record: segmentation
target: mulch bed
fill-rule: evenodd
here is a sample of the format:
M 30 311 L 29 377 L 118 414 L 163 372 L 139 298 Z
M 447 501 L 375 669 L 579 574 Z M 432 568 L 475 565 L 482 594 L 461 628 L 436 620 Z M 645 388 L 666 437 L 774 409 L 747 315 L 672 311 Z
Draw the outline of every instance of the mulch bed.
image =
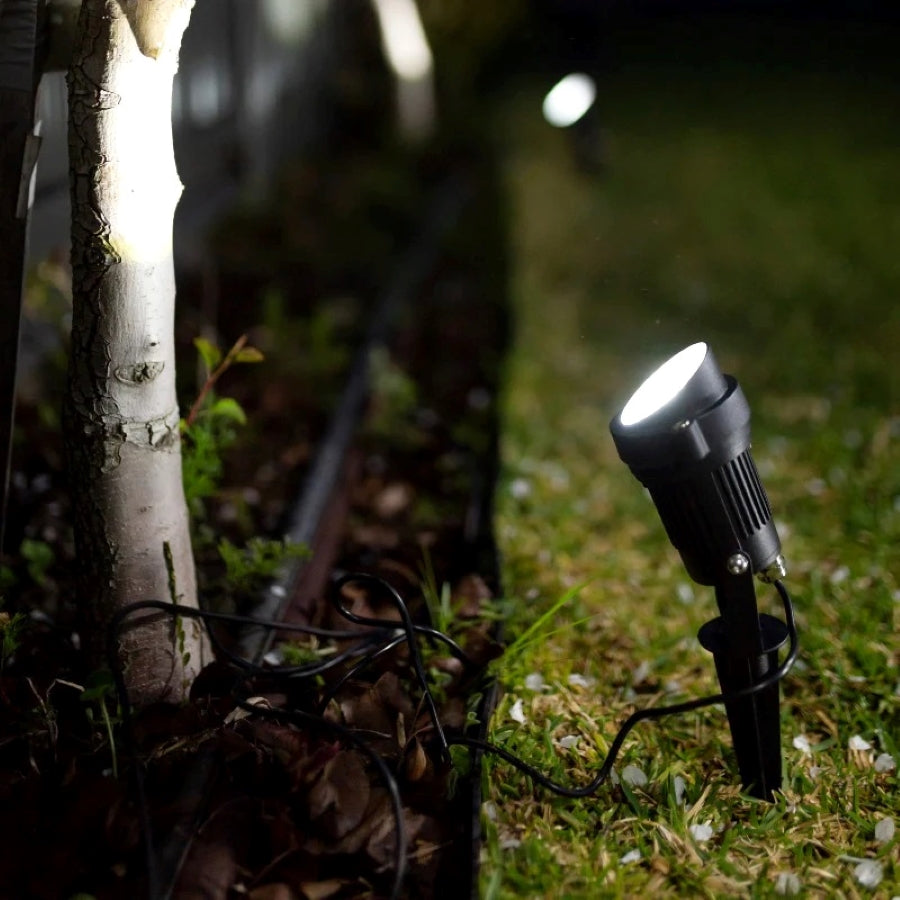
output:
M 395 877 L 397 828 L 385 779 L 359 739 L 383 760 L 399 787 L 408 846 L 404 897 L 461 896 L 472 891 L 478 850 L 472 815 L 478 777 L 463 753 L 452 767 L 442 755 L 415 678 L 410 650 L 402 645 L 358 672 L 320 709 L 340 670 L 312 679 L 283 679 L 258 671 L 238 675 L 226 662 L 215 663 L 197 679 L 189 705 L 140 710 L 133 722 L 133 748 L 125 738 L 108 682 L 89 670 L 80 652 L 71 587 L 72 551 L 59 458 L 46 423 L 34 409 L 19 414 L 23 439 L 40 450 L 17 464 L 12 535 L 52 547 L 52 559 L 43 567 L 18 557 L 10 562 L 21 589 L 8 609 L 39 609 L 0 677 L 0 894 L 51 899 L 82 892 L 99 898 L 138 897 L 149 890 L 139 794 L 135 791 L 133 751 L 141 761 L 146 807 L 154 842 L 155 890 L 181 897 L 334 898 L 387 895 Z M 499 214 L 490 173 L 482 166 L 467 169 L 473 196 L 427 276 L 397 319 L 364 421 L 351 444 L 310 561 L 291 585 L 283 620 L 347 629 L 329 598 L 334 573 L 359 571 L 382 577 L 406 600 L 417 623 L 434 619 L 424 594 L 443 596 L 453 636 L 471 658 L 469 667 L 427 639 L 422 645 L 441 721 L 448 730 L 479 728 L 487 662 L 500 652 L 495 635 L 498 576 L 491 528 L 491 496 L 497 460 L 496 395 L 506 327 Z M 330 375 L 289 366 L 282 346 L 271 354 L 274 371 L 265 364 L 230 375 L 222 390 L 238 397 L 252 424 L 226 458 L 226 484 L 206 510 L 207 533 L 239 540 L 258 534 L 278 535 L 318 448 L 352 353 L 324 353 Z M 292 320 L 312 322 L 332 314 L 334 347 L 357 345 L 388 266 L 382 244 L 372 250 L 370 269 L 351 267 L 347 285 L 340 284 L 341 264 L 330 255 L 325 273 L 306 262 L 302 277 L 290 236 L 310 234 L 294 221 L 279 230 L 289 264 L 279 269 L 269 229 L 258 229 L 254 239 L 268 247 L 263 271 L 232 251 L 238 231 L 222 231 L 215 295 L 220 332 L 248 330 L 264 344 L 266 333 L 252 331 L 266 292 L 277 286 Z M 396 246 L 412 239 L 426 189 L 412 184 L 387 219 Z M 344 597 L 355 613 L 396 621 L 396 609 L 383 592 L 350 585 Z M 206 602 L 216 603 L 223 571 L 209 541 L 197 554 Z M 310 644 L 282 631 L 268 661 L 311 651 Z M 185 338 L 210 305 L 208 291 L 189 307 L 179 326 Z M 325 171 L 304 168 L 292 180 L 301 195 L 327 180 Z M 254 613 L 253 597 L 218 596 L 236 612 Z M 236 706 L 235 696 L 253 697 L 257 715 Z M 111 744 L 101 705 L 113 719 Z M 333 299 L 309 304 L 310 295 Z

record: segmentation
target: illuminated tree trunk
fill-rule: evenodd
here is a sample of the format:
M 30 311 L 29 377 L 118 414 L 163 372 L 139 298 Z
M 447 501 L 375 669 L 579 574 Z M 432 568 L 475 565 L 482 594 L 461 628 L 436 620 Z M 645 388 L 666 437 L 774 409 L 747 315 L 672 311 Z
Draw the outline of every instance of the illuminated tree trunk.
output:
M 172 83 L 193 0 L 83 0 L 68 79 L 72 222 L 73 311 L 71 352 L 65 426 L 83 604 L 89 624 L 87 637 L 99 662 L 109 620 L 122 606 L 145 599 L 169 600 L 172 574 L 180 602 L 196 606 L 196 581 L 182 484 L 179 418 L 175 388 L 174 321 L 175 286 L 172 253 L 172 219 L 182 188 L 175 168 L 171 121 Z M 195 622 L 142 613 L 130 620 L 120 639 L 120 655 L 132 700 L 137 703 L 180 699 L 207 656 L 205 641 Z

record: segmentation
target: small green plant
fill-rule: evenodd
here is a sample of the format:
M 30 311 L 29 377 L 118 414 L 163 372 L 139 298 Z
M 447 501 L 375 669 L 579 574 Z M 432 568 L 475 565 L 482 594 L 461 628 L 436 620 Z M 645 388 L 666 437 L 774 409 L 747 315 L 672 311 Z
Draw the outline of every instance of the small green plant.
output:
M 87 680 L 86 685 L 80 696 L 81 701 L 86 705 L 85 712 L 89 722 L 93 725 L 98 714 L 104 726 L 109 743 L 111 756 L 111 765 L 114 778 L 118 778 L 118 765 L 117 750 L 114 733 L 114 726 L 121 721 L 121 714 L 118 704 L 115 683 L 112 673 L 105 668 L 92 673 Z M 111 699 L 115 705 L 115 714 L 111 716 L 107 703 Z
M 213 495 L 218 488 L 223 470 L 223 453 L 236 439 L 236 426 L 246 424 L 246 416 L 240 404 L 233 398 L 215 396 L 214 387 L 225 372 L 235 364 L 261 362 L 264 356 L 257 348 L 247 345 L 247 335 L 242 335 L 226 354 L 209 340 L 197 337 L 194 342 L 206 370 L 206 378 L 186 417 L 180 422 L 183 440 L 182 457 L 184 490 L 189 508 L 196 518 L 202 519 L 204 512 L 203 501 Z
M 265 581 L 275 576 L 286 562 L 291 559 L 304 559 L 309 557 L 309 549 L 305 544 L 284 540 L 255 537 L 250 539 L 244 547 L 239 547 L 223 537 L 218 544 L 218 549 L 226 569 L 225 579 L 228 590 L 236 594 L 248 594 L 262 587 Z
M 262 321 L 264 332 L 268 337 L 266 344 L 267 352 L 276 358 L 279 370 L 287 370 L 301 379 L 325 383 L 347 366 L 349 354 L 345 332 L 348 325 L 358 320 L 358 308 L 351 300 L 336 298 L 317 306 L 308 317 L 297 315 L 296 311 L 289 309 L 282 291 L 273 287 L 265 293 L 262 303 Z
M 379 346 L 371 352 L 369 361 L 371 388 L 371 403 L 367 426 L 372 436 L 389 438 L 395 445 L 399 443 L 415 447 L 421 440 L 419 430 L 411 419 L 418 403 L 418 389 L 415 381 L 394 362 L 385 348 Z
M 194 342 L 206 370 L 206 379 L 182 424 L 182 433 L 185 438 L 183 460 L 185 494 L 192 511 L 199 519 L 203 517 L 203 501 L 213 495 L 219 487 L 223 469 L 223 453 L 236 440 L 236 427 L 246 423 L 246 416 L 240 404 L 233 398 L 215 396 L 214 387 L 225 372 L 235 364 L 261 362 L 264 356 L 258 349 L 247 345 L 247 337 L 243 334 L 227 353 L 203 338 L 196 338 Z M 309 552 L 307 546 L 293 542 L 254 536 L 245 546 L 240 547 L 223 537 L 216 547 L 225 566 L 225 584 L 227 592 L 233 595 L 247 595 L 261 588 L 265 581 L 275 576 L 286 561 L 292 558 L 305 558 Z M 176 620 L 177 636 L 183 652 L 183 630 L 180 620 Z M 174 585 L 169 584 L 173 603 L 177 600 Z
M 318 662 L 336 652 L 336 647 L 332 644 L 321 645 L 313 635 L 307 643 L 287 642 L 281 644 L 280 648 L 285 665 L 292 666 L 300 666 Z
M 4 670 L 6 661 L 20 646 L 23 633 L 27 623 L 27 617 L 24 613 L 18 612 L 13 614 L 0 610 L 0 674 Z M 2 599 L 0 599 L 0 605 L 2 605 Z
M 449 582 L 443 582 L 439 589 L 432 559 L 427 547 L 423 547 L 423 559 L 420 565 L 421 587 L 431 621 L 436 629 L 444 633 L 449 633 L 453 617 L 453 612 L 451 604 L 451 588 Z
M 22 541 L 19 553 L 25 561 L 28 574 L 35 584 L 39 586 L 45 586 L 48 582 L 47 572 L 56 560 L 53 548 L 46 542 L 27 538 Z
M 561 627 L 553 627 L 558 620 L 558 613 L 572 602 L 584 589 L 590 582 L 586 582 L 575 586 L 566 591 L 543 613 L 535 620 L 505 648 L 503 656 L 498 660 L 500 665 L 507 665 L 532 646 L 564 630 L 573 628 L 588 620 L 580 619 L 567 623 Z

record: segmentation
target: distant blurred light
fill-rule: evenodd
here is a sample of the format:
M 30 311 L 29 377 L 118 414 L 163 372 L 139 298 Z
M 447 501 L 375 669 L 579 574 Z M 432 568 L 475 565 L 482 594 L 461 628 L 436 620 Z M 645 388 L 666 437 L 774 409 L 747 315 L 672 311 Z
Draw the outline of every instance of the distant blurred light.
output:
M 433 67 L 433 58 L 416 4 L 413 0 L 373 0 L 380 26 L 383 46 L 387 61 L 398 78 L 407 81 L 419 81 L 429 76 Z
M 271 35 L 284 45 L 298 45 L 304 42 L 312 31 L 320 14 L 321 0 L 264 0 L 262 7 L 263 17 Z
M 543 115 L 547 122 L 553 126 L 562 128 L 569 127 L 583 117 L 594 103 L 596 96 L 596 84 L 590 76 L 582 73 L 574 73 L 566 76 L 553 87 L 546 96 L 543 103 Z
M 433 131 L 436 113 L 435 107 L 433 57 L 415 0 L 372 0 L 379 24 L 384 55 L 396 78 L 396 110 L 399 129 L 406 139 L 423 140 Z
M 207 59 L 185 73 L 189 115 L 191 122 L 197 126 L 204 127 L 216 122 L 220 117 L 223 107 L 223 76 L 221 70 L 215 67 L 212 60 Z

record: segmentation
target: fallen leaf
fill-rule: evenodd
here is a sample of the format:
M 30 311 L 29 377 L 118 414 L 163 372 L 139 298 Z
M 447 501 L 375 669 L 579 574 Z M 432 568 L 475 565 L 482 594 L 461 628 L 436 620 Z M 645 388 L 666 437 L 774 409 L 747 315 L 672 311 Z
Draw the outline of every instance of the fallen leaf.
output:
M 261 886 L 253 889 L 248 894 L 249 900 L 297 900 L 298 895 L 291 887 L 283 883 L 275 883 Z
M 428 764 L 428 758 L 419 740 L 414 738 L 409 747 L 405 761 L 405 770 L 407 779 L 412 783 L 421 779 L 427 770 Z
M 370 793 L 370 779 L 357 754 L 351 751 L 344 751 L 335 756 L 326 766 L 308 794 L 309 815 L 330 837 L 339 838 L 358 826 L 366 812 Z
M 243 707 L 236 707 L 225 717 L 224 724 L 230 724 L 252 716 L 252 712 Z M 260 696 L 254 696 L 245 700 L 246 704 L 271 710 L 272 706 L 267 698 Z
M 331 897 L 340 892 L 347 882 L 337 879 L 329 879 L 329 880 L 314 882 L 304 882 L 299 886 L 306 900 L 327 900 Z

